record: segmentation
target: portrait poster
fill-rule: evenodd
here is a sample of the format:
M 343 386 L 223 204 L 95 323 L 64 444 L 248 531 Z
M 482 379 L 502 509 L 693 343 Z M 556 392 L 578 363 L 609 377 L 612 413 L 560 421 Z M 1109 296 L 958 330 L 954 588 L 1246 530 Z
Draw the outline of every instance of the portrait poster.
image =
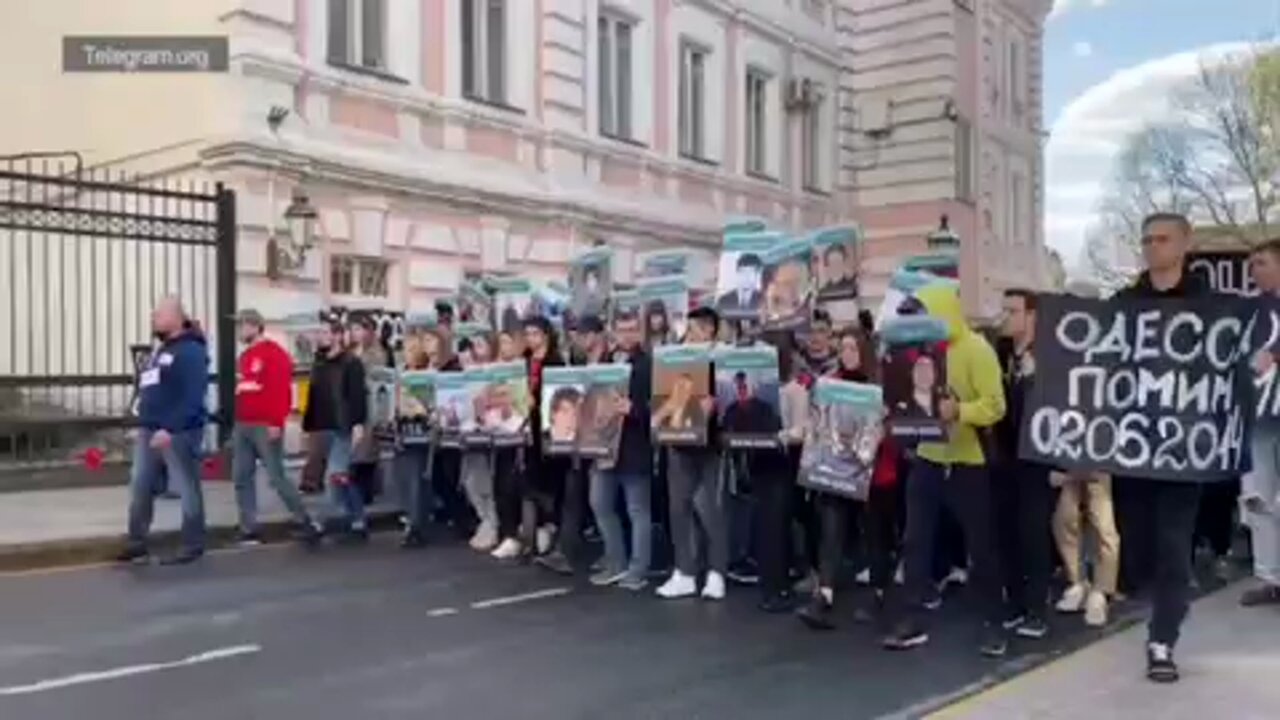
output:
M 577 367 L 547 368 L 544 372 L 543 406 L 541 410 L 544 453 L 551 455 L 570 455 L 594 459 L 609 467 L 616 458 L 624 417 L 618 410 L 620 402 L 628 398 L 630 367 L 626 365 L 597 364 Z
M 486 281 L 493 294 L 493 305 L 497 330 L 501 332 L 520 332 L 525 319 L 531 316 L 533 305 L 533 285 L 527 278 L 490 278 Z
M 711 367 L 712 344 L 690 344 L 660 346 L 654 349 L 652 402 L 655 436 L 659 444 L 697 446 L 705 446 L 708 442 L 707 434 L 709 418 L 706 406 L 710 404 L 712 388 Z
M 814 282 L 816 289 L 816 304 L 827 312 L 836 328 L 856 325 L 861 307 L 859 300 L 859 279 L 862 239 L 858 226 L 845 226 L 820 230 L 813 234 L 814 247 L 813 253 Z
M 546 283 L 533 283 L 532 301 L 528 312 L 532 315 L 540 315 L 548 319 L 554 327 L 562 329 L 566 327 L 566 322 L 574 318 L 570 305 L 570 289 L 561 283 L 553 282 Z
M 947 425 L 939 416 L 940 401 L 947 396 L 946 354 L 948 333 L 946 323 L 938 318 L 916 315 L 891 319 L 881 331 L 882 357 L 881 372 L 888 415 L 889 433 L 897 440 L 909 445 L 921 442 L 939 442 L 947 439 Z
M 876 329 L 881 330 L 889 320 L 900 316 L 918 314 L 924 311 L 915 295 L 922 288 L 938 282 L 954 283 L 957 281 L 924 271 L 907 270 L 900 268 L 893 274 L 883 297 L 876 319 Z
M 365 373 L 367 398 L 368 424 L 374 438 L 384 442 L 393 441 L 396 435 L 397 370 L 390 367 L 367 367 Z
M 913 272 L 924 272 L 940 277 L 958 280 L 959 276 L 959 254 L 955 251 L 937 251 L 908 257 L 901 265 L 902 269 Z
M 405 370 L 399 374 L 399 407 L 397 417 L 397 434 L 402 445 L 420 445 L 428 443 L 433 428 L 432 417 L 436 409 L 435 390 L 435 372 L 423 370 Z
M 614 255 L 612 249 L 607 247 L 598 247 L 580 255 L 571 261 L 569 271 L 570 308 L 574 317 L 579 318 L 587 316 L 607 317 L 608 299 L 612 291 L 612 267 Z
M 440 447 L 462 447 L 464 437 L 473 437 L 479 428 L 477 412 L 478 399 L 483 391 L 485 380 L 485 370 L 481 368 L 454 372 L 434 373 L 433 380 L 435 404 L 433 418 Z
M 685 251 L 650 251 L 652 252 L 641 253 L 638 257 L 640 267 L 639 278 L 659 278 L 690 275 L 692 268 L 692 255 Z
M 476 399 L 477 424 L 493 446 L 507 447 L 527 444 L 529 431 L 528 424 L 532 402 L 529 388 L 527 367 L 523 361 L 490 364 L 480 369 L 479 373 L 482 379 Z
M 879 386 L 820 377 L 813 391 L 814 409 L 801 454 L 799 484 L 817 492 L 832 494 L 856 500 L 868 499 L 878 449 L 883 436 L 884 400 Z
M 619 316 L 633 315 L 637 317 L 643 317 L 640 292 L 638 288 L 629 288 L 625 289 L 615 289 L 612 297 L 611 310 L 611 319 L 616 320 Z
M 761 233 L 767 231 L 767 222 L 762 218 L 747 216 L 731 217 L 722 227 L 722 233 L 726 235 L 731 234 L 738 234 Z
M 1209 482 L 1235 478 L 1248 468 L 1250 430 L 1257 420 L 1274 420 L 1273 369 L 1259 376 L 1251 365 L 1260 350 L 1274 353 L 1280 318 L 1272 302 L 1224 295 L 1190 299 L 1115 298 L 1100 300 L 1048 294 L 1039 296 L 1035 342 L 1036 378 L 1027 395 L 1018 453 L 1022 458 L 1066 469 L 1185 482 Z
M 774 246 L 765 256 L 763 329 L 767 331 L 804 329 L 808 327 L 813 307 L 812 261 L 813 244 L 810 237 L 789 240 Z
M 494 328 L 493 298 L 483 286 L 470 282 L 463 282 L 459 287 L 456 296 L 455 320 L 460 323 L 475 323 Z
M 639 293 L 647 336 L 673 340 L 683 336 L 687 327 L 687 319 L 690 289 L 686 277 L 675 277 L 642 279 L 639 284 Z
M 764 309 L 764 281 L 765 258 L 769 251 L 786 240 L 786 235 L 776 232 L 762 232 L 743 234 L 726 234 L 718 268 L 716 309 L 725 320 L 759 319 Z
M 760 343 L 746 347 L 718 346 L 713 353 L 717 407 L 722 435 L 728 447 L 738 449 L 779 447 L 782 426 L 780 400 L 779 362 L 777 348 L 771 345 Z

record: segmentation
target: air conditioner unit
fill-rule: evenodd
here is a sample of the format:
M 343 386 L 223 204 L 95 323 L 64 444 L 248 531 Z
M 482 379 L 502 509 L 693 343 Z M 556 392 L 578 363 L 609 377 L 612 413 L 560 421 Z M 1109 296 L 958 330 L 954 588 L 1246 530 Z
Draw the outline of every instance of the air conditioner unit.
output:
M 859 129 L 865 134 L 872 137 L 882 137 L 889 134 L 891 129 L 890 104 L 886 98 L 873 96 L 864 100 L 858 106 L 860 125 Z

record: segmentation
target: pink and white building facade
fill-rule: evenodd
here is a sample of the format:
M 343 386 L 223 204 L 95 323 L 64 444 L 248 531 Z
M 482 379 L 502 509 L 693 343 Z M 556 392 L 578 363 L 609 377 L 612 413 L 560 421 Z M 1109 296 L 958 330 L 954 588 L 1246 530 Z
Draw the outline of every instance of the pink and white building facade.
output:
M 226 183 L 238 192 L 240 302 L 277 318 L 327 305 L 369 305 L 412 313 L 425 310 L 464 279 L 499 272 L 563 281 L 566 260 L 601 240 L 616 249 L 616 281 L 630 282 L 638 252 L 678 247 L 713 256 L 726 219 L 758 215 L 778 228 L 800 230 L 856 221 L 865 231 L 864 285 L 872 303 L 902 256 L 918 253 L 944 213 L 962 238 L 966 302 L 973 315 L 991 315 L 1000 289 L 1038 275 L 1042 243 L 1040 37 L 1051 0 L 225 0 L 203 11 L 213 32 L 230 37 L 232 63 L 218 102 L 203 104 L 219 118 L 195 140 L 152 154 L 148 172 L 197 174 Z M 282 217 L 293 193 L 304 193 L 320 213 L 318 241 L 298 267 L 282 269 L 269 262 L 268 240 L 284 231 Z M 289 114 L 273 127 L 267 121 L 273 107 Z M 125 34 L 136 28 L 98 28 Z

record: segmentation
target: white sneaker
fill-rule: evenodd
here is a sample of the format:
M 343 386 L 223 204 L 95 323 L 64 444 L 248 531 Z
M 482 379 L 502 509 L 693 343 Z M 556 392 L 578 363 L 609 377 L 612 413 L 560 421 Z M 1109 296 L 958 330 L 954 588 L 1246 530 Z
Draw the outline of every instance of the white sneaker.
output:
M 1079 613 L 1084 607 L 1088 590 L 1084 584 L 1074 584 L 1068 587 L 1056 605 L 1056 610 L 1061 613 Z
M 538 555 L 544 555 L 550 552 L 554 543 L 556 532 L 556 526 L 549 524 L 538 527 L 535 534 L 535 548 Z
M 1108 621 L 1108 601 L 1104 593 L 1095 590 L 1089 593 L 1085 602 L 1085 624 L 1092 627 L 1100 627 L 1106 625 Z
M 501 542 L 491 554 L 494 559 L 513 559 L 519 557 L 523 551 L 523 547 L 521 543 L 514 538 L 507 538 Z
M 470 547 L 475 550 L 483 552 L 491 551 L 497 545 L 498 541 L 496 528 L 489 524 L 485 523 L 481 523 L 470 540 Z
M 724 600 L 726 589 L 725 577 L 716 571 L 709 571 L 706 576 L 701 595 L 703 599 L 712 600 Z
M 900 561 L 895 571 L 894 580 L 895 584 L 900 586 L 905 584 L 905 573 L 904 564 Z
M 660 597 L 666 599 L 674 599 L 690 597 L 697 593 L 696 581 L 692 576 L 686 575 L 676 570 L 664 584 L 657 589 L 656 594 Z
M 865 586 L 870 584 L 870 572 L 869 568 L 863 568 L 855 577 L 855 581 L 857 584 Z

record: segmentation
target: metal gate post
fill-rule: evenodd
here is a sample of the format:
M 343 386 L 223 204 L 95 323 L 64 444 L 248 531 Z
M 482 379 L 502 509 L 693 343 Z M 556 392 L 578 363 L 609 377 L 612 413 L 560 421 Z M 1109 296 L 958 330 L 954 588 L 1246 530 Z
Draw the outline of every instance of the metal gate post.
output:
M 235 193 L 218 182 L 216 186 L 217 236 L 216 257 L 217 323 L 218 348 L 217 353 L 219 447 L 224 446 L 229 440 L 234 417 L 238 333 L 235 318 L 237 310 L 237 227 Z

